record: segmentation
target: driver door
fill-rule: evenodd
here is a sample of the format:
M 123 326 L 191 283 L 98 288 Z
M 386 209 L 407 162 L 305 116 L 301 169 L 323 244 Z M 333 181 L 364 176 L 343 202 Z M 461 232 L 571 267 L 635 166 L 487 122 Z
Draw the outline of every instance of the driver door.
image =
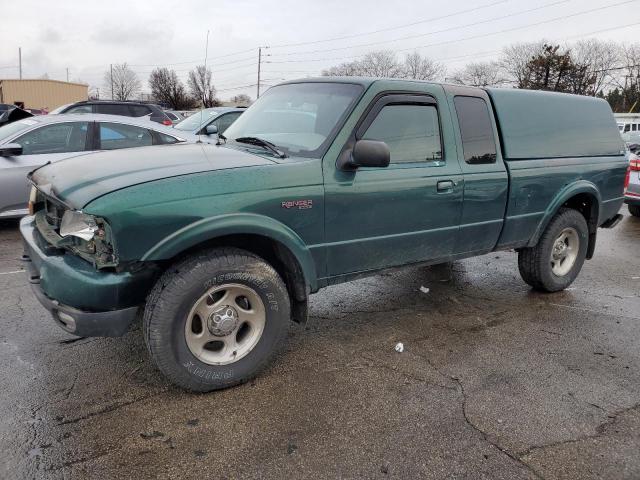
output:
M 385 141 L 391 151 L 391 162 L 387 168 L 359 168 L 354 171 L 340 171 L 332 164 L 334 176 L 325 176 L 325 219 L 327 267 L 329 277 L 337 277 L 425 261 L 448 260 L 456 244 L 462 205 L 463 180 L 451 128 L 442 128 L 441 125 L 450 125 L 450 114 L 443 89 L 438 86 L 425 84 L 420 91 L 380 94 L 356 128 L 354 141 L 365 139 Z

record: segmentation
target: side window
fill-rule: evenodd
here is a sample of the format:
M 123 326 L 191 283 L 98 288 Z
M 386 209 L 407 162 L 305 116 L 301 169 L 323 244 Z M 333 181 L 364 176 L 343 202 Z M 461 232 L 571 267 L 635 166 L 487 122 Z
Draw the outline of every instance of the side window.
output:
M 632 131 L 636 131 L 637 127 L 637 124 L 632 124 Z
M 224 133 L 231 124 L 235 122 L 235 120 L 239 117 L 242 112 L 234 112 L 223 115 L 214 122 L 218 128 L 218 133 Z
M 151 132 L 147 129 L 137 126 L 104 122 L 100 122 L 100 149 L 104 150 L 108 150 L 137 147 L 153 145 L 153 138 Z
M 131 116 L 129 106 L 125 104 L 97 104 L 96 107 L 97 113 L 104 114 L 116 115 L 127 116 Z
M 76 152 L 85 150 L 87 138 L 88 122 L 71 122 L 50 125 L 28 132 L 14 141 L 22 146 L 24 155 Z
M 80 105 L 71 108 L 65 112 L 70 114 L 73 113 L 92 113 L 92 106 L 90 105 Z
M 496 162 L 496 150 L 495 139 L 491 120 L 486 102 L 482 98 L 462 96 L 456 96 L 454 99 L 455 108 L 457 113 L 463 147 L 465 162 L 469 164 L 488 164 Z
M 367 129 L 362 138 L 364 139 L 384 141 L 389 147 L 391 155 L 391 163 L 405 163 L 429 161 L 442 159 L 442 152 L 437 109 L 434 105 L 408 104 L 391 104 L 383 107 Z
M 630 131 L 630 126 L 632 125 L 628 124 L 625 124 L 624 129 L 624 131 L 625 133 Z
M 129 105 L 130 115 L 134 117 L 141 117 L 147 115 L 151 113 L 151 109 L 150 108 L 143 105 Z
M 172 144 L 177 143 L 180 141 L 178 139 L 170 135 L 160 132 L 156 131 L 155 134 L 157 135 L 158 141 L 156 144 Z

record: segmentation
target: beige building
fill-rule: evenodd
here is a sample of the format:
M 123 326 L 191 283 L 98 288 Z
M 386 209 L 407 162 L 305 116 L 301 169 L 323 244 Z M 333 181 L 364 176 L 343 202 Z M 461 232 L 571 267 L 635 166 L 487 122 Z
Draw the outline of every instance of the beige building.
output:
M 30 108 L 37 109 L 46 108 L 50 111 L 62 105 L 84 100 L 88 100 L 88 85 L 47 79 L 29 79 L 17 80 L 0 80 L 0 103 L 9 104 L 13 104 L 16 102 L 24 102 L 25 108 Z

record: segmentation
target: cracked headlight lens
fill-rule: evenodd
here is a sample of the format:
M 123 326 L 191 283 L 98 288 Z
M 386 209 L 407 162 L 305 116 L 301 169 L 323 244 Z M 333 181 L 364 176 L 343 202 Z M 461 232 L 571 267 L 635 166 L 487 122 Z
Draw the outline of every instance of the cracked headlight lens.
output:
M 74 236 L 82 239 L 86 241 L 92 240 L 99 228 L 94 217 L 77 211 L 66 210 L 63 215 L 60 226 L 59 233 L 61 237 Z

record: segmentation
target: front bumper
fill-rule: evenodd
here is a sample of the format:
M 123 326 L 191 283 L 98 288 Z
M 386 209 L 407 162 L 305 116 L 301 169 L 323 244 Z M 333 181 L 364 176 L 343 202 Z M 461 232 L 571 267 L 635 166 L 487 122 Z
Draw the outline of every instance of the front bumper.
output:
M 78 336 L 119 336 L 125 333 L 135 317 L 155 279 L 153 270 L 147 269 L 134 274 L 128 272 L 116 273 L 99 271 L 86 261 L 72 254 L 54 248 L 46 242 L 35 227 L 34 217 L 30 216 L 22 219 L 19 227 L 24 240 L 24 257 L 30 282 L 37 298 L 44 307 L 51 312 L 57 323 L 65 330 Z

